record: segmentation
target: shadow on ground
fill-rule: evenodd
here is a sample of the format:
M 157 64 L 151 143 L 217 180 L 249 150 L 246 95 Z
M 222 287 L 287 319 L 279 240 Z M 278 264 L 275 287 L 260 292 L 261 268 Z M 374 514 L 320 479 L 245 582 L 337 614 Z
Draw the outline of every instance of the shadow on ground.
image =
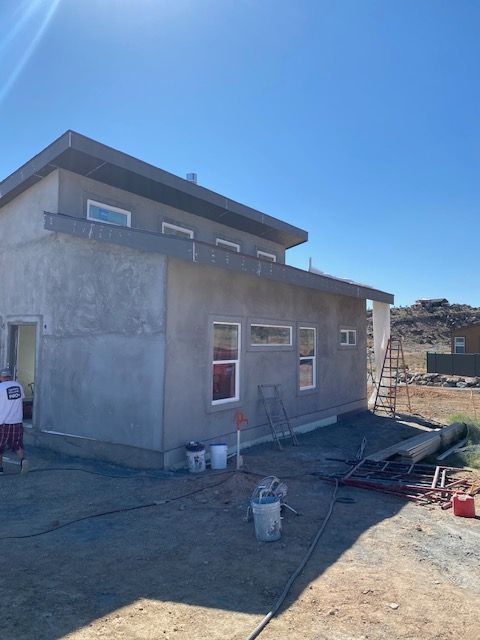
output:
M 101 618 L 112 628 L 99 638 L 162 638 L 169 629 L 170 610 L 178 604 L 192 606 L 192 625 L 199 622 L 198 607 L 224 611 L 224 622 L 214 630 L 204 623 L 178 633 L 175 638 L 234 637 L 228 612 L 255 614 L 259 619 L 267 612 L 304 555 L 328 510 L 334 487 L 310 474 L 314 472 L 333 473 L 348 468 L 328 458 L 352 458 L 365 434 L 367 441 L 366 455 L 419 432 L 412 426 L 367 414 L 300 437 L 300 446 L 279 452 L 267 444 L 245 451 L 246 469 L 253 474 L 207 472 L 200 477 L 181 473 L 158 473 L 147 477 L 144 473 L 95 462 L 62 457 L 40 449 L 30 451 L 34 471 L 24 478 L 17 475 L 14 466 L 0 480 L 0 537 L 11 536 L 19 538 L 0 541 L 4 561 L 0 578 L 0 600 L 2 604 L 2 637 L 17 640 L 50 640 L 63 637 L 88 637 L 72 633 Z M 366 530 L 398 513 L 405 504 L 396 498 L 342 487 L 339 496 L 353 498 L 353 503 L 336 503 L 333 516 L 304 574 L 297 580 L 286 603 L 287 607 L 311 580 L 337 561 Z M 301 516 L 286 515 L 282 540 L 268 544 L 256 542 L 252 524 L 244 521 L 248 499 L 259 478 L 272 473 L 287 481 L 289 489 L 288 502 L 301 512 Z M 125 614 L 125 607 L 148 600 L 162 605 L 149 614 L 153 630 L 137 635 L 128 629 L 128 617 L 142 616 L 142 605 Z M 60 528 L 69 521 L 99 513 L 159 501 L 157 506 L 92 518 Z M 164 505 L 162 501 L 204 488 L 191 496 Z M 20 538 L 52 528 L 44 535 Z M 115 629 L 115 616 L 124 625 Z M 108 477 L 87 472 L 127 477 Z

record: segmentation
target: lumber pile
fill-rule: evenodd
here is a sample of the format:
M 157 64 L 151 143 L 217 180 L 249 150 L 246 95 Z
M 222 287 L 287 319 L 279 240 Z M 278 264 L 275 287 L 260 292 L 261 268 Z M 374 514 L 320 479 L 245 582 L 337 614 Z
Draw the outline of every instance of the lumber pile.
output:
M 413 464 L 434 453 L 440 449 L 448 448 L 451 444 L 459 439 L 464 435 L 466 428 L 465 423 L 455 423 L 449 426 L 429 432 L 421 434 L 400 442 L 369 457 L 370 460 L 381 461 L 396 455 L 400 456 L 402 462 Z

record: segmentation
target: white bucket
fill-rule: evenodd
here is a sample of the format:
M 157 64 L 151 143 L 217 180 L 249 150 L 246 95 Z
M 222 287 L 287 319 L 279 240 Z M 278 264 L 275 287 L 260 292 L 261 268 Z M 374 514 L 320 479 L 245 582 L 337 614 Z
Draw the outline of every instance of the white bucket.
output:
M 258 498 L 251 501 L 251 505 L 254 519 L 255 531 L 257 540 L 267 542 L 279 540 L 281 536 L 281 530 L 280 499 L 272 496 L 267 496 L 262 498 Z
M 206 470 L 205 457 L 205 447 L 197 443 L 191 443 L 186 447 L 187 465 L 190 473 L 197 473 L 202 472 Z
M 226 444 L 210 444 L 210 453 L 211 469 L 227 469 L 227 452 L 228 448 Z

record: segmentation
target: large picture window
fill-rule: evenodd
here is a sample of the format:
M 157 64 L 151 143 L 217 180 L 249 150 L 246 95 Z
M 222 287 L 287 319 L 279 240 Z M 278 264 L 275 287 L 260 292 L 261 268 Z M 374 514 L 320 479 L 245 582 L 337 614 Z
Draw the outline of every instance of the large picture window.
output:
M 87 219 L 99 222 L 121 226 L 125 226 L 130 227 L 131 221 L 131 212 L 120 208 L 107 205 L 91 200 L 87 200 Z
M 241 329 L 240 324 L 236 323 L 214 322 L 213 327 L 213 361 L 212 374 L 213 378 L 212 399 L 212 404 L 216 405 L 239 400 L 239 376 Z
M 287 326 L 260 324 L 251 324 L 251 346 L 292 346 L 292 327 Z
M 316 387 L 316 329 L 311 327 L 299 327 L 299 386 L 300 390 L 312 389 Z

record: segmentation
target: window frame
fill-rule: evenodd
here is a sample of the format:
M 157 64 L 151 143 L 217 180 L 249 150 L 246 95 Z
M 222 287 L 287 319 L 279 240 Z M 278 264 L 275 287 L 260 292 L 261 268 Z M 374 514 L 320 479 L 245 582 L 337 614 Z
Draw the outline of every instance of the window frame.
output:
M 298 326 L 298 335 L 297 339 L 298 347 L 297 359 L 298 375 L 298 389 L 300 392 L 309 391 L 317 389 L 317 328 L 312 326 Z M 300 330 L 310 330 L 314 332 L 314 356 L 300 356 Z M 302 388 L 300 378 L 300 367 L 301 363 L 306 360 L 313 360 L 312 366 L 313 374 L 313 385 L 303 386 Z
M 276 254 L 267 252 L 259 249 L 257 249 L 256 254 L 258 259 L 262 259 L 271 262 L 275 263 L 277 262 L 277 258 Z
M 293 345 L 293 325 L 282 325 L 269 323 L 255 322 L 250 322 L 249 325 L 250 331 L 250 335 L 249 346 L 254 349 L 265 348 L 265 349 L 276 348 L 285 348 L 290 349 Z M 266 327 L 280 329 L 289 329 L 290 337 L 288 344 L 282 343 L 265 343 L 257 344 L 252 341 L 252 327 Z
M 240 373 L 241 351 L 241 331 L 242 327 L 240 322 L 232 321 L 228 321 L 212 320 L 212 340 L 211 363 L 211 373 L 212 377 L 210 380 L 210 400 L 212 408 L 227 404 L 239 402 L 240 398 Z M 238 330 L 237 359 L 231 360 L 214 360 L 213 358 L 215 346 L 215 325 L 225 325 L 236 326 Z M 216 400 L 213 399 L 213 390 L 212 386 L 213 382 L 213 372 L 215 364 L 235 364 L 235 396 L 233 397 Z
M 124 227 L 131 228 L 131 211 L 91 199 L 87 199 L 87 220 L 120 227 Z M 127 224 L 125 225 L 116 223 L 111 221 L 101 220 L 90 215 L 90 208 L 92 205 L 101 209 L 115 213 L 125 214 L 127 218 Z
M 465 348 L 466 350 L 466 337 L 464 336 L 454 336 L 454 354 L 464 354 L 466 353 Z M 457 351 L 457 340 L 459 340 L 463 341 L 463 346 L 462 344 L 463 351 Z
M 349 348 L 348 347 L 352 348 L 357 346 L 357 331 L 356 329 L 348 328 L 341 328 L 340 331 L 340 346 Z M 347 342 L 343 342 L 342 339 L 342 334 L 347 334 Z M 353 334 L 354 338 L 354 343 L 350 342 L 350 335 Z
M 186 227 L 181 226 L 177 224 L 169 222 L 164 220 L 162 223 L 162 234 L 182 239 L 189 239 L 194 240 L 194 231 Z M 165 227 L 169 227 L 170 229 L 186 233 L 190 237 L 186 238 L 183 238 L 174 234 L 165 233 Z
M 232 241 L 226 240 L 222 238 L 216 237 L 216 241 L 215 246 L 216 246 L 223 249 L 233 251 L 239 253 L 240 253 L 240 244 Z

